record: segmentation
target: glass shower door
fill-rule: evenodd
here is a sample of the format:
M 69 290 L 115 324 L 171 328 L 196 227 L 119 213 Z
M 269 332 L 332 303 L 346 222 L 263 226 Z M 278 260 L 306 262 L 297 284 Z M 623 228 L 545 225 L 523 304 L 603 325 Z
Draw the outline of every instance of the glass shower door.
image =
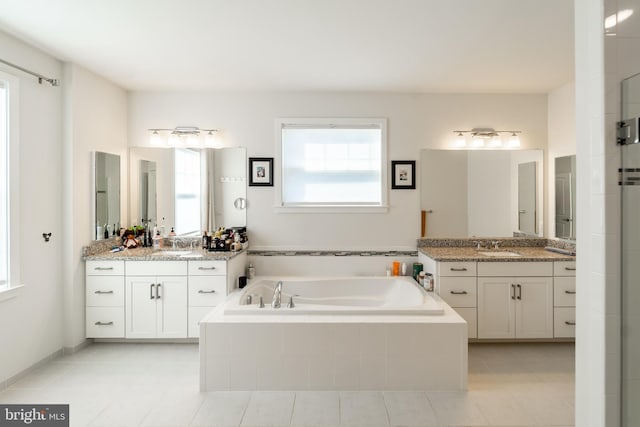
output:
M 622 225 L 621 231 L 622 243 L 621 254 L 622 258 L 621 319 L 622 326 L 621 397 L 621 415 L 623 427 L 635 427 L 640 425 L 640 362 L 640 291 L 640 128 L 640 74 L 631 77 L 622 82 L 622 114 L 623 120 L 620 124 L 619 141 L 622 145 L 622 163 L 620 172 Z
M 622 147 L 622 218 L 622 357 L 622 411 L 623 427 L 640 426 L 640 366 L 638 362 L 640 358 L 640 209 L 640 143 Z

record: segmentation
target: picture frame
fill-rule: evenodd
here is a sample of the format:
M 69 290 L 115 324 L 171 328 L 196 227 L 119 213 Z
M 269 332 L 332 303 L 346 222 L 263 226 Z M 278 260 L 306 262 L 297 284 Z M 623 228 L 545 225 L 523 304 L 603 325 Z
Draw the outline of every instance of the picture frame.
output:
M 391 161 L 392 177 L 392 189 L 410 189 L 412 190 L 416 188 L 416 182 L 415 178 L 416 174 L 415 167 L 416 169 L 416 161 L 412 160 L 403 160 L 399 161 Z
M 273 158 L 259 157 L 251 157 L 249 160 L 249 186 L 273 186 L 273 164 L 274 160 Z

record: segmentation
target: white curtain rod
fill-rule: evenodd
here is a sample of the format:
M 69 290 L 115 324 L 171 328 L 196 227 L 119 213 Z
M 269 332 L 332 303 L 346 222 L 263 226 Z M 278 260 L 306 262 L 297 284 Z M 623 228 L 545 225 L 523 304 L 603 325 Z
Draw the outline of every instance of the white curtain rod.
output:
M 14 68 L 38 78 L 38 81 L 41 85 L 44 80 L 52 86 L 59 86 L 61 82 L 57 79 L 48 78 L 40 74 L 24 68 L 20 66 L 14 64 L 0 58 L 0 62 L 13 68 Z

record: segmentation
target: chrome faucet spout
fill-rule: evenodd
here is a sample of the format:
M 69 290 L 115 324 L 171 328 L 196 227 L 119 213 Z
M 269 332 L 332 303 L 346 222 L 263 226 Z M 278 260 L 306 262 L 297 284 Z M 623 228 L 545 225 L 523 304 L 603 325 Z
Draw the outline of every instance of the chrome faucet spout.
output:
M 281 300 L 282 288 L 283 284 L 282 281 L 278 281 L 274 289 L 274 293 L 272 299 L 271 307 L 275 309 L 280 308 L 281 306 Z

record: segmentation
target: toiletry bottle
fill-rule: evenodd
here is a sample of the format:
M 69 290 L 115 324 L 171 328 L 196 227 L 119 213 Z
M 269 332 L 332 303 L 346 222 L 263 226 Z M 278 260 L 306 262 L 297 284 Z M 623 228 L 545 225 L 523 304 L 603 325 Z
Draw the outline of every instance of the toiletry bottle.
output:
M 203 233 L 202 240 L 202 249 L 207 250 L 208 248 L 208 238 L 206 229 Z
M 161 238 L 160 233 L 161 232 L 157 231 L 156 235 L 153 236 L 153 248 L 155 249 L 159 249 L 161 246 Z
M 249 263 L 249 265 L 247 269 L 247 275 L 248 279 L 254 279 L 255 277 L 255 267 L 251 264 L 253 263 Z
M 171 237 L 175 237 L 176 235 L 175 230 L 174 232 L 174 227 L 171 227 L 171 229 L 169 235 Z
M 104 229 L 104 239 L 108 239 L 109 237 L 109 229 L 107 224 L 105 224 Z

